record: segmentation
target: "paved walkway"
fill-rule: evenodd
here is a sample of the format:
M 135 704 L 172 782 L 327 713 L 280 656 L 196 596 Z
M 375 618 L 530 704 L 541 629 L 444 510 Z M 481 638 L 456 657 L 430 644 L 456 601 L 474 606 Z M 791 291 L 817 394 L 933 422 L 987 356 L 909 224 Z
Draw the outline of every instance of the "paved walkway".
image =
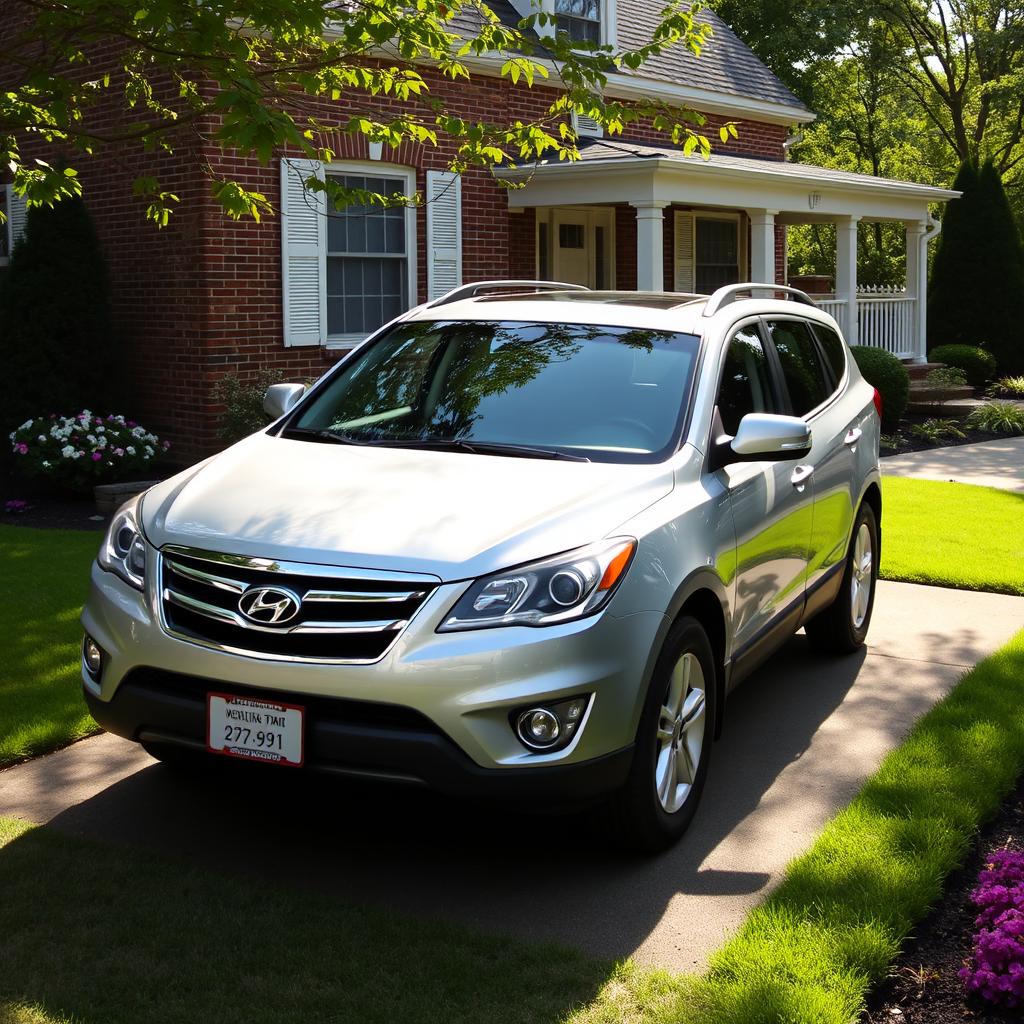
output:
M 628 956 L 676 970 L 697 970 L 780 878 L 787 861 L 807 848 L 831 816 L 849 801 L 886 752 L 900 742 L 913 721 L 951 688 L 963 672 L 1024 625 L 1024 599 L 881 582 L 868 651 L 845 659 L 813 657 L 800 635 L 744 685 L 730 699 L 723 739 L 716 744 L 708 788 L 691 830 L 678 846 L 657 858 L 636 859 L 610 853 L 588 819 L 536 815 L 468 805 L 391 787 L 356 792 L 331 781 L 300 780 L 286 772 L 221 772 L 203 782 L 175 777 L 133 745 L 105 734 L 0 774 L 0 811 L 108 842 L 136 845 L 267 882 L 305 885 L 346 900 L 375 903 L 403 912 L 454 918 L 485 931 L 556 940 L 601 956 Z
M 881 458 L 880 462 L 883 474 L 888 475 L 964 483 L 1024 492 L 1024 437 L 1014 437 L 989 442 L 949 447 Z

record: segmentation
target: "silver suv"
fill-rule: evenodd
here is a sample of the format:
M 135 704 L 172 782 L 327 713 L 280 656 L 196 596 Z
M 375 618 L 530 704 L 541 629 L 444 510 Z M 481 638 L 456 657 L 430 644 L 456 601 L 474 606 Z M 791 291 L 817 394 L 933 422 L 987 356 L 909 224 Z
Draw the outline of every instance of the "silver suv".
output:
M 725 697 L 740 679 L 802 625 L 816 649 L 841 654 L 863 645 L 872 613 L 880 537 L 879 396 L 862 378 L 834 321 L 796 290 L 745 284 L 704 296 L 600 292 L 533 281 L 470 285 L 401 316 L 367 340 L 312 387 L 277 384 L 266 395 L 273 425 L 130 501 L 114 518 L 93 570 L 82 665 L 85 699 L 98 723 L 165 760 L 222 756 L 430 787 L 455 794 L 609 803 L 620 838 L 653 850 L 678 838 L 694 814 L 725 714 Z

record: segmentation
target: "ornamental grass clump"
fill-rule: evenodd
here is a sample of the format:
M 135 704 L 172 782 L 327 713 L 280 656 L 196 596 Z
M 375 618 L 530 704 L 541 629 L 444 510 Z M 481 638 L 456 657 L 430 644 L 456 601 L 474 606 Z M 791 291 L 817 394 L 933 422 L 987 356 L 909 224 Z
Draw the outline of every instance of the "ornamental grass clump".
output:
M 979 876 L 977 888 L 971 893 L 971 900 L 980 912 L 974 922 L 978 929 L 971 963 L 959 972 L 969 993 L 975 993 L 992 1004 L 1013 1008 L 1024 1006 L 1024 853 L 1004 849 L 993 852 Z
M 99 416 L 86 409 L 74 416 L 49 415 L 31 418 L 9 434 L 16 469 L 24 475 L 40 478 L 58 487 L 79 490 L 101 483 L 127 481 L 146 473 L 150 464 L 171 446 L 134 421 L 119 415 Z

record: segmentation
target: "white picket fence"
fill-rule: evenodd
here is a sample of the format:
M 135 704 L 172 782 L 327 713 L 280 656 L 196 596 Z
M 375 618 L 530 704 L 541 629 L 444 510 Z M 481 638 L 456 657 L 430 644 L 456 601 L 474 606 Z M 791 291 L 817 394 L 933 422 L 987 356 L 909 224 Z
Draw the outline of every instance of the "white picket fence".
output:
M 856 303 L 859 344 L 883 349 L 900 358 L 912 358 L 917 355 L 918 337 L 917 299 L 902 289 L 880 286 L 859 288 Z M 847 301 L 831 297 L 817 298 L 812 296 L 818 306 L 836 318 L 845 333 L 849 333 Z

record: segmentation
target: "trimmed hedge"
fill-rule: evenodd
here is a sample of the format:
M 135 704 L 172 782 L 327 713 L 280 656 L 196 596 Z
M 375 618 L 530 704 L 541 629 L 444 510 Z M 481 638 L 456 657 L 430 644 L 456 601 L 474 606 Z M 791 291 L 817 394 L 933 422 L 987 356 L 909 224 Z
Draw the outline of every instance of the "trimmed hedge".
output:
M 977 387 L 982 387 L 995 377 L 997 366 L 996 359 L 992 354 L 976 346 L 956 344 L 937 346 L 929 352 L 929 361 L 943 363 L 950 367 L 962 370 L 965 374 L 970 385 Z
M 880 349 L 866 346 L 852 346 L 851 351 L 864 379 L 881 393 L 883 407 L 882 422 L 883 430 L 890 433 L 895 432 L 908 404 L 910 382 L 907 370 L 897 357 Z

